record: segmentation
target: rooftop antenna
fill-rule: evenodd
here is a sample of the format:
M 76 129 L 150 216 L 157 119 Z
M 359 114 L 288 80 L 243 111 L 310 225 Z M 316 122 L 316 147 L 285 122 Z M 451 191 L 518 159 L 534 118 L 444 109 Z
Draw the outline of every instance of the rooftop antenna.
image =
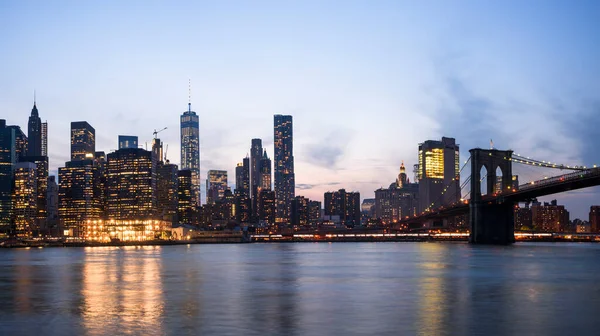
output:
M 188 79 L 188 112 L 191 112 L 191 79 Z

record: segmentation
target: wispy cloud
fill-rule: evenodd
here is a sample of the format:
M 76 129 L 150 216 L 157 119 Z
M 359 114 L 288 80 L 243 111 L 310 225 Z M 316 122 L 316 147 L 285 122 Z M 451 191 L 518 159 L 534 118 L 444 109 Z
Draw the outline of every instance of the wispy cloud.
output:
M 344 156 L 346 148 L 351 136 L 349 130 L 337 130 L 330 133 L 315 143 L 310 144 L 306 146 L 306 155 L 307 161 L 314 165 L 333 170 L 339 170 L 337 166 Z

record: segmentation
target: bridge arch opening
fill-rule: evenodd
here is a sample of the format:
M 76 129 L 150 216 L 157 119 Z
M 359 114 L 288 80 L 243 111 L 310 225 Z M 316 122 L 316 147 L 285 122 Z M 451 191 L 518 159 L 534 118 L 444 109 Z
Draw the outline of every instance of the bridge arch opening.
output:
M 487 179 L 488 171 L 486 165 L 481 165 L 480 172 L 480 192 L 482 196 L 484 196 L 488 194 L 487 183 Z
M 506 186 L 504 185 L 503 174 L 501 166 L 497 166 L 495 173 L 496 182 L 495 180 L 494 183 L 494 193 L 499 193 L 505 190 Z

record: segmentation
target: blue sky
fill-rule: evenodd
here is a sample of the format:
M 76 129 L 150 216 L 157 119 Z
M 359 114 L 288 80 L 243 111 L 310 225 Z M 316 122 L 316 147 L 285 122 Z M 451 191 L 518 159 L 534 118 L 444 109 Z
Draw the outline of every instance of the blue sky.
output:
M 179 164 L 179 116 L 187 107 L 189 78 L 192 82 L 192 107 L 200 116 L 202 177 L 208 169 L 228 169 L 230 182 L 234 182 L 234 167 L 249 151 L 251 138 L 261 137 L 273 156 L 273 114 L 293 114 L 297 193 L 322 201 L 324 191 L 342 188 L 360 191 L 363 198 L 374 196 L 373 190 L 393 182 L 402 159 L 409 168 L 416 161 L 418 142 L 449 136 L 457 138 L 464 162 L 471 147 L 488 147 L 491 137 L 498 149 L 510 148 L 523 155 L 569 164 L 600 164 L 598 144 L 600 113 L 600 1 L 528 1 L 172 1 L 83 2 L 0 1 L 0 116 L 25 128 L 35 88 L 41 118 L 49 122 L 50 169 L 55 170 L 69 158 L 69 124 L 75 120 L 87 120 L 97 131 L 97 149 L 109 152 L 117 147 L 118 134 L 138 135 L 142 143 L 151 139 L 153 129 L 168 127 L 160 136 L 169 145 L 168 156 Z M 573 217 L 586 217 L 590 204 L 600 204 L 600 190 L 593 188 L 554 196 L 569 207 Z M 541 177 L 540 173 L 524 171 L 522 179 Z

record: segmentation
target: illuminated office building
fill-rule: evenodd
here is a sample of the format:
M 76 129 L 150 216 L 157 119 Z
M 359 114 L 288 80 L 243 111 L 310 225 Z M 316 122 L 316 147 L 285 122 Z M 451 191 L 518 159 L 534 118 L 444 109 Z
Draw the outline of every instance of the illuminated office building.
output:
M 33 163 L 36 167 L 36 180 L 37 178 L 36 187 L 36 194 L 37 199 L 36 203 L 38 208 L 36 218 L 37 216 L 36 224 L 38 228 L 45 229 L 46 224 L 47 212 L 47 184 L 49 165 L 47 156 L 28 156 L 20 158 L 22 162 L 26 162 Z
M 219 200 L 223 199 L 225 195 L 225 191 L 228 190 L 227 171 L 221 170 L 209 170 L 207 174 L 206 187 L 207 204 L 215 204 Z
M 447 204 L 451 204 L 459 201 L 461 197 L 460 192 L 460 179 L 458 174 L 460 169 L 459 156 L 459 146 L 455 143 L 455 139 L 443 137 L 441 141 L 429 140 L 419 144 L 418 161 L 419 203 L 419 213 L 429 209 L 433 209 Z
M 12 196 L 13 174 L 14 165 L 17 163 L 17 157 L 15 147 L 15 129 L 6 126 L 6 120 L 0 119 L 0 235 L 6 234 L 11 230 L 12 206 Z
M 318 223 L 321 219 L 322 205 L 320 201 L 309 201 L 309 223 L 314 225 Z
M 37 230 L 36 223 L 38 209 L 37 202 L 37 183 L 36 164 L 29 162 L 20 162 L 15 165 L 14 172 L 13 207 L 14 222 L 15 228 L 15 233 L 19 236 L 31 236 L 32 231 Z
M 346 192 L 344 188 L 333 192 L 326 192 L 324 195 L 325 216 L 339 216 L 340 219 L 345 225 L 350 226 L 360 225 L 361 214 L 360 211 L 360 192 Z
M 100 219 L 102 214 L 101 201 L 95 194 L 96 184 L 98 171 L 93 159 L 66 162 L 64 167 L 60 167 L 58 171 L 59 178 L 58 205 L 59 221 L 66 236 L 82 237 L 83 232 L 83 223 L 87 220 L 96 220 Z
M 119 144 L 118 149 L 134 148 L 138 148 L 138 136 L 120 135 L 119 134 L 118 139 Z
M 275 162 L 274 167 L 274 171 L 276 202 L 276 221 L 279 223 L 289 223 L 291 214 L 291 202 L 295 195 L 295 180 L 294 167 L 293 144 L 293 121 L 291 115 L 274 115 L 274 156 Z
M 27 156 L 42 156 L 42 124 L 36 104 L 34 98 L 34 103 L 28 123 L 28 145 Z
M 271 160 L 268 156 L 266 150 L 265 150 L 263 154 L 263 156 L 260 162 L 260 188 L 263 190 L 270 190 L 272 189 L 271 184 L 272 186 L 271 175 Z
M 11 125 L 6 127 L 13 129 L 15 132 L 15 149 L 17 160 L 17 161 L 21 161 L 21 157 L 27 156 L 28 150 L 28 139 L 24 132 L 23 132 L 19 126 L 13 125 Z
M 165 164 L 161 162 L 157 165 L 157 217 L 172 224 L 177 224 L 178 198 L 178 169 L 177 165 L 171 164 L 168 160 Z
M 78 121 L 76 122 L 71 122 L 71 161 L 94 159 L 95 149 L 95 129 L 85 121 Z
M 195 212 L 196 204 L 194 199 L 192 195 L 192 184 L 193 174 L 191 170 L 188 169 L 184 170 L 179 170 L 177 174 L 178 180 L 178 224 L 195 224 Z
M 200 193 L 200 159 L 199 136 L 199 118 L 195 111 L 191 111 L 191 103 L 188 103 L 188 110 L 183 113 L 180 118 L 181 146 L 181 160 L 180 162 L 182 170 L 190 170 L 192 176 L 191 195 L 195 204 L 200 205 L 201 204 Z
M 139 148 L 129 148 L 118 150 L 107 155 L 106 181 L 107 213 L 107 218 L 113 220 L 133 220 L 154 219 L 156 207 L 156 167 L 152 152 Z
M 258 192 L 258 220 L 264 222 L 270 225 L 275 224 L 275 195 L 274 191 L 268 190 L 261 190 L 259 187 Z

